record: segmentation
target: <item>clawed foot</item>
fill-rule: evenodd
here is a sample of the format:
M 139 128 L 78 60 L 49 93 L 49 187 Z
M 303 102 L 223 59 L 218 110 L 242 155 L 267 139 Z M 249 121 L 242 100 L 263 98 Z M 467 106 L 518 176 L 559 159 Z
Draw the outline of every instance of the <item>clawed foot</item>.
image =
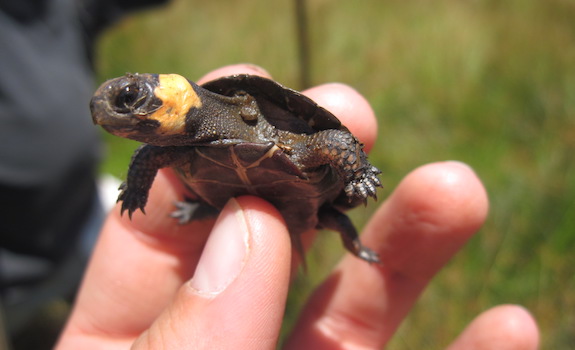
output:
M 177 208 L 169 215 L 173 218 L 177 219 L 179 224 L 185 224 L 192 221 L 192 217 L 198 207 L 198 203 L 194 203 L 189 201 L 175 201 L 173 205 Z
M 356 256 L 357 256 L 363 260 L 367 261 L 369 263 L 374 263 L 381 264 L 381 259 L 380 261 L 379 255 L 370 249 L 360 245 L 357 252 L 356 251 Z
M 145 214 L 144 208 L 146 204 L 148 196 L 147 193 L 142 193 L 138 191 L 130 190 L 124 181 L 119 188 L 120 192 L 121 191 L 118 197 L 117 202 L 122 202 L 121 209 L 121 215 L 128 209 L 128 214 L 131 220 L 133 212 L 139 209 Z
M 376 191 L 377 187 L 382 187 L 381 183 L 377 176 L 381 171 L 374 166 L 370 165 L 369 164 L 368 168 L 363 170 L 360 175 L 355 177 L 346 185 L 345 190 L 346 194 L 350 200 L 356 199 L 360 199 L 366 202 L 368 197 L 372 197 L 377 200 Z
M 374 263 L 381 264 L 381 259 L 380 261 L 379 255 L 372 250 L 366 247 L 360 242 L 359 238 L 354 238 L 351 242 L 347 242 L 346 247 L 350 252 L 361 259 L 370 263 Z

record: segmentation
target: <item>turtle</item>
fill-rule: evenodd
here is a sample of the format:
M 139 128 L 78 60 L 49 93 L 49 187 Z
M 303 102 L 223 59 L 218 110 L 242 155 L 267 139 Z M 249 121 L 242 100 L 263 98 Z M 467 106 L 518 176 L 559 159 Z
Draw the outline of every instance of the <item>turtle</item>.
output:
M 382 186 L 378 176 L 382 172 L 369 162 L 362 143 L 331 113 L 298 91 L 288 88 L 273 80 L 256 75 L 242 74 L 227 76 L 199 85 L 178 74 L 147 74 L 129 74 L 104 82 L 95 92 L 90 103 L 93 122 L 112 134 L 142 142 L 133 154 L 125 181 L 120 187 L 121 214 L 128 210 L 130 218 L 135 210 L 144 210 L 152 183 L 159 169 L 172 167 L 192 195 L 175 204 L 176 208 L 172 215 L 182 224 L 217 214 L 230 198 L 245 195 L 258 196 L 272 203 L 283 216 L 295 247 L 303 254 L 299 235 L 311 229 L 326 229 L 339 232 L 345 248 L 354 255 L 370 263 L 380 263 L 379 255 L 361 243 L 355 228 L 345 211 L 367 202 L 368 197 L 376 198 L 376 188 Z

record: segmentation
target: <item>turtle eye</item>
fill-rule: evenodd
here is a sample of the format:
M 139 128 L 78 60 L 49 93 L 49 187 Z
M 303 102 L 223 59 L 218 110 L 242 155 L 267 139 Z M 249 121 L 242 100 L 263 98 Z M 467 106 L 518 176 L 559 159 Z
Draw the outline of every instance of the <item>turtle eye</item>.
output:
M 140 88 L 135 84 L 131 84 L 122 88 L 118 93 L 116 97 L 114 102 L 114 106 L 118 109 L 118 112 L 125 113 L 131 112 L 143 104 L 145 100 L 144 96 L 141 96 L 140 92 Z

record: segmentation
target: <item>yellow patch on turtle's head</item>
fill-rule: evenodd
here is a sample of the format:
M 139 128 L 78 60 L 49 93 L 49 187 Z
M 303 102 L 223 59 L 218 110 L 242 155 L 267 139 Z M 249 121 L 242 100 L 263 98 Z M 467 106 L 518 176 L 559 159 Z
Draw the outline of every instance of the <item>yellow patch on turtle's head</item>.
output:
M 159 83 L 154 90 L 154 95 L 163 102 L 160 107 L 146 118 L 158 121 L 160 125 L 155 131 L 158 135 L 167 135 L 182 134 L 185 132 L 186 116 L 191 108 L 201 108 L 202 102 L 200 98 L 188 80 L 180 75 L 174 74 L 158 74 Z

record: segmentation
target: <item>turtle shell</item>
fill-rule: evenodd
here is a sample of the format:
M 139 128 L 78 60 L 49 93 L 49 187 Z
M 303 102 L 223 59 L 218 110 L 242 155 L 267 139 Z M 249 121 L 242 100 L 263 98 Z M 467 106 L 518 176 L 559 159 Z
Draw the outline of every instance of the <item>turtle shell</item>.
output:
M 311 133 L 323 130 L 334 129 L 348 131 L 346 127 L 342 125 L 338 118 L 311 99 L 297 91 L 284 86 L 273 80 L 254 75 L 244 74 L 239 74 L 221 78 L 205 83 L 202 87 L 217 94 L 227 96 L 234 96 L 241 92 L 251 95 L 257 100 L 261 112 L 270 123 L 279 129 L 296 133 Z M 304 123 L 297 123 L 298 119 Z
M 246 143 L 233 144 L 223 147 L 198 146 L 189 151 L 187 156 L 189 161 L 175 168 L 178 175 L 187 186 L 198 198 L 199 202 L 221 210 L 230 198 L 245 195 L 251 195 L 266 199 L 280 211 L 290 231 L 296 238 L 305 231 L 318 227 L 317 213 L 324 204 L 333 202 L 341 195 L 344 184 L 334 171 L 328 166 L 320 166 L 312 172 L 303 172 L 283 150 L 273 143 Z M 183 223 L 191 220 L 195 213 L 182 211 L 175 214 Z

